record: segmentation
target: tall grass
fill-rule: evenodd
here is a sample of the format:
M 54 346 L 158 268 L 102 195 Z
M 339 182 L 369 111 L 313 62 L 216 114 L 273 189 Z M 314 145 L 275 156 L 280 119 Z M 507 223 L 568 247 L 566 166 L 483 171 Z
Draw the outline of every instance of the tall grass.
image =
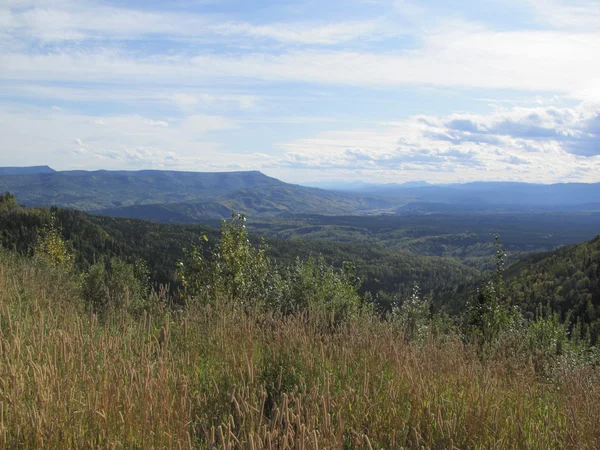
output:
M 246 449 L 405 448 L 460 449 L 517 448 L 600 448 L 600 371 L 590 366 L 559 370 L 557 377 L 541 377 L 532 358 L 506 351 L 483 359 L 476 349 L 451 336 L 427 336 L 423 342 L 406 343 L 405 334 L 365 313 L 332 330 L 304 316 L 280 317 L 247 314 L 223 307 L 197 307 L 181 313 L 160 312 L 139 318 L 113 313 L 102 323 L 86 312 L 72 276 L 4 253 L 0 257 L 0 448 L 193 448 Z

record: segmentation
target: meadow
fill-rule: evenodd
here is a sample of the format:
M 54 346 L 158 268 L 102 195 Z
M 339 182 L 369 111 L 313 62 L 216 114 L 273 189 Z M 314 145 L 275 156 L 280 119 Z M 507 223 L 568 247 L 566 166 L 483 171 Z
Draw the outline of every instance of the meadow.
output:
M 340 323 L 310 312 L 287 315 L 243 309 L 225 301 L 174 308 L 159 300 L 160 293 L 150 294 L 151 307 L 133 313 L 126 308 L 93 315 L 82 298 L 78 275 L 39 261 L 3 251 L 0 255 L 0 448 L 186 448 L 257 449 L 395 448 L 468 449 L 513 448 L 600 448 L 600 370 L 569 351 L 544 353 L 539 345 L 533 347 L 505 332 L 490 347 L 466 340 L 454 330 L 443 331 L 431 322 L 417 335 L 411 332 L 411 321 L 382 320 L 364 307 Z

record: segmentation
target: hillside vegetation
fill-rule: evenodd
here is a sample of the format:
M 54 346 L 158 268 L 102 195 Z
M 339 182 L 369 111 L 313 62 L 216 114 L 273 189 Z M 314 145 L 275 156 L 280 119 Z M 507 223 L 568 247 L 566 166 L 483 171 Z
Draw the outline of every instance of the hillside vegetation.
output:
M 285 183 L 256 171 L 242 172 L 186 172 L 145 170 L 147 171 L 71 171 L 47 173 L 15 173 L 9 170 L 6 175 L 0 174 L 0 192 L 9 191 L 15 195 L 20 203 L 30 206 L 57 206 L 123 217 L 194 223 L 199 219 L 227 217 L 232 206 L 250 213 L 273 215 L 313 212 L 328 210 L 333 214 L 350 213 L 389 207 L 389 202 L 353 194 L 339 193 Z
M 0 448 L 211 448 L 235 449 L 410 448 L 522 448 L 526 449 L 599 448 L 600 387 L 597 306 L 599 236 L 592 241 L 519 261 L 505 268 L 506 252 L 497 240 L 493 248 L 493 270 L 484 275 L 455 259 L 429 256 L 365 243 L 337 243 L 316 239 L 268 240 L 251 237 L 244 214 L 234 214 L 217 229 L 95 216 L 72 210 L 22 207 L 10 193 L 0 196 L 0 324 Z M 162 276 L 171 286 L 157 284 Z
M 143 262 L 150 271 L 150 277 L 155 283 L 170 284 L 175 288 L 178 283 L 175 276 L 176 262 L 182 258 L 184 249 L 197 244 L 200 236 L 207 235 L 206 252 L 216 243 L 217 230 L 208 227 L 187 225 L 171 225 L 153 222 L 88 215 L 78 211 L 54 208 L 34 208 L 20 207 L 11 195 L 0 197 L 0 245 L 27 255 L 40 233 L 54 222 L 72 248 L 76 266 L 81 270 L 86 270 L 96 262 L 105 262 L 116 256 L 128 263 Z M 346 262 L 352 262 L 362 283 L 361 291 L 380 292 L 390 294 L 381 298 L 382 307 L 389 308 L 389 295 L 410 292 L 416 283 L 426 292 L 444 290 L 461 282 L 473 281 L 480 276 L 479 271 L 451 258 L 422 256 L 406 251 L 394 251 L 365 243 L 343 243 L 303 240 L 264 239 L 268 254 L 284 267 L 295 262 L 296 258 L 321 257 L 338 268 Z M 261 239 L 251 236 L 252 243 L 258 244 Z
M 509 273 L 513 301 L 533 313 L 538 305 L 547 305 L 554 310 L 559 312 L 564 319 L 569 314 L 586 322 L 594 324 L 594 334 L 599 335 L 600 329 L 600 235 L 592 240 L 576 245 L 560 249 L 554 252 L 536 255 L 523 259 L 511 267 Z
M 212 219 L 227 218 L 232 208 L 254 217 L 283 217 L 294 214 L 353 215 L 393 214 L 403 215 L 457 212 L 472 214 L 477 213 L 569 212 L 600 211 L 600 184 L 585 184 L 579 183 L 544 185 L 521 183 L 472 183 L 449 185 L 424 185 L 409 183 L 392 186 L 368 186 L 349 192 L 321 189 L 286 183 L 257 171 L 233 172 L 186 172 L 153 170 L 131 171 L 54 171 L 46 166 L 23 168 L 0 168 L 0 192 L 11 191 L 20 203 L 29 206 L 59 206 L 110 216 L 153 220 L 172 223 L 197 223 Z
M 417 292 L 403 299 L 383 320 L 373 313 L 368 297 L 359 296 L 351 268 L 336 269 L 316 260 L 299 261 L 287 271 L 276 269 L 261 247 L 249 244 L 242 216 L 226 223 L 214 248 L 205 256 L 197 246 L 187 250 L 177 270 L 185 289 L 185 303 L 172 305 L 167 294 L 147 289 L 129 264 L 94 265 L 80 275 L 68 256 L 68 246 L 52 226 L 37 237 L 31 258 L 0 250 L 0 360 L 1 448 L 78 448 L 101 447 L 148 448 L 305 448 L 474 448 L 597 448 L 600 444 L 600 382 L 596 351 L 550 313 L 526 321 L 518 311 L 503 303 L 502 251 L 498 250 L 498 271 L 483 284 L 479 295 L 468 307 L 458 328 L 444 316 L 430 313 L 429 301 Z
M 589 212 L 553 213 L 516 213 L 456 212 L 455 213 L 357 216 L 298 215 L 287 217 L 266 219 L 250 216 L 248 227 L 253 233 L 281 239 L 304 239 L 375 245 L 398 251 L 409 251 L 420 255 L 459 258 L 463 263 L 482 269 L 487 268 L 493 261 L 494 248 L 493 236 L 497 234 L 502 237 L 502 242 L 511 259 L 527 253 L 553 250 L 560 246 L 575 244 L 593 238 L 600 229 L 600 213 Z

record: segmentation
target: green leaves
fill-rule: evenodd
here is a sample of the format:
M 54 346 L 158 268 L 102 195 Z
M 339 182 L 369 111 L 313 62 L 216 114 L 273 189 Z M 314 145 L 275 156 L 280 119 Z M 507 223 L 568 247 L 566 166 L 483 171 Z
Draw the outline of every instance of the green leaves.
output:
M 194 244 L 191 249 L 185 250 L 183 260 L 178 263 L 178 276 L 189 299 L 204 304 L 222 300 L 228 301 L 247 307 L 256 307 L 267 303 L 265 298 L 269 278 L 275 270 L 266 254 L 267 247 L 263 244 L 257 247 L 251 246 L 245 224 L 246 220 L 245 215 L 233 213 L 229 221 L 222 220 L 222 227 L 219 241 L 212 251 Z M 204 244 L 208 243 L 208 238 L 204 234 L 200 239 Z
M 82 295 L 93 312 L 103 315 L 112 310 L 125 309 L 132 313 L 136 313 L 145 308 L 149 300 L 149 279 L 148 270 L 143 262 L 139 261 L 134 264 L 129 264 L 115 257 L 104 263 L 93 264 L 88 271 L 82 276 L 81 289 Z
M 467 334 L 475 337 L 485 344 L 496 340 L 502 333 L 510 331 L 519 326 L 522 321 L 520 310 L 511 306 L 507 300 L 505 282 L 503 276 L 506 254 L 500 243 L 499 236 L 495 235 L 495 271 L 484 282 L 475 300 L 468 303 L 466 315 Z
M 36 241 L 33 247 L 33 252 L 34 256 L 42 259 L 46 262 L 53 266 L 69 270 L 73 268 L 74 257 L 62 235 L 62 230 L 56 224 L 56 218 L 52 214 L 50 224 L 44 230 L 39 233 Z
M 223 220 L 220 239 L 212 250 L 197 244 L 186 250 L 183 260 L 178 263 L 178 276 L 184 288 L 188 301 L 204 304 L 224 301 L 247 310 L 258 310 L 289 314 L 306 312 L 327 322 L 337 323 L 352 315 L 360 304 L 358 289 L 360 281 L 356 276 L 354 266 L 347 262 L 341 270 L 326 264 L 322 258 L 310 258 L 305 261 L 298 260 L 287 267 L 279 267 L 269 258 L 266 245 L 262 242 L 255 247 L 249 240 L 245 215 L 233 213 L 229 221 Z M 206 244 L 207 240 L 203 237 L 199 240 Z

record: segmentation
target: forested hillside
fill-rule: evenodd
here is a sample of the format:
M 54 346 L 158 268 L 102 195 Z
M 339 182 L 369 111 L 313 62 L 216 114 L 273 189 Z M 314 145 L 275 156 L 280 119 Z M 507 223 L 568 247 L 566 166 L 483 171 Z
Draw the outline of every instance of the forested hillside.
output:
M 592 240 L 576 245 L 560 249 L 554 252 L 535 255 L 524 258 L 510 267 L 508 274 L 512 298 L 515 303 L 532 312 L 540 305 L 548 305 L 554 310 L 559 312 L 563 318 L 571 311 L 573 318 L 596 324 L 596 328 L 600 331 L 600 252 L 600 235 Z
M 199 173 L 191 172 L 149 171 L 67 171 L 65 172 L 24 174 L 0 176 L 0 190 L 9 191 L 15 195 L 20 203 L 33 206 L 57 206 L 70 207 L 87 211 L 127 205 L 202 200 L 211 198 L 248 187 L 261 187 L 285 184 L 280 181 L 266 176 L 259 172 Z
M 436 235 L 442 228 L 459 231 L 466 221 L 455 216 L 437 219 L 431 217 L 425 227 L 425 218 L 419 216 L 404 218 L 383 217 L 375 218 L 307 216 L 280 222 L 249 222 L 249 230 L 281 237 L 286 239 L 250 236 L 254 245 L 264 245 L 268 253 L 281 268 L 291 266 L 299 258 L 319 257 L 339 268 L 352 263 L 360 280 L 360 293 L 370 292 L 381 311 L 389 310 L 394 302 L 410 294 L 415 286 L 432 297 L 434 308 L 455 311 L 464 307 L 465 297 L 481 279 L 483 269 L 493 267 L 494 247 L 491 237 L 473 232 Z M 0 239 L 3 247 L 28 255 L 40 234 L 54 222 L 73 250 L 76 265 L 84 271 L 95 263 L 117 257 L 127 263 L 142 262 L 148 266 L 153 283 L 171 284 L 176 289 L 176 266 L 183 256 L 184 250 L 201 242 L 205 252 L 210 252 L 217 240 L 218 229 L 196 225 L 173 225 L 147 221 L 89 215 L 75 210 L 20 207 L 12 195 L 8 194 L 0 198 Z M 596 323 L 600 314 L 599 279 L 599 242 L 598 238 L 589 242 L 560 249 L 555 252 L 523 257 L 509 268 L 506 278 L 512 300 L 533 316 L 540 305 L 549 305 L 563 317 L 570 311 L 572 320 L 592 324 Z M 551 215 L 545 225 L 551 231 L 565 225 L 563 235 L 550 233 L 536 242 L 528 230 L 539 223 L 538 219 L 524 220 L 523 236 L 502 235 L 502 243 L 515 257 L 547 242 L 550 248 L 565 239 L 581 240 L 580 233 L 592 233 L 595 217 L 587 215 L 578 218 Z M 505 225 L 498 217 L 495 224 L 503 231 L 512 218 L 507 216 Z M 574 224 L 584 224 L 587 217 L 590 226 L 577 228 Z M 487 229 L 483 222 L 481 216 L 477 226 Z M 529 247 L 520 246 L 519 242 L 529 242 Z M 570 238 L 567 233 L 571 228 L 573 232 Z
M 218 231 L 213 228 L 195 225 L 172 225 L 146 221 L 89 215 L 79 211 L 56 208 L 30 208 L 18 206 L 13 196 L 2 196 L 0 211 L 0 237 L 4 247 L 25 254 L 29 252 L 40 232 L 51 225 L 54 216 L 56 225 L 73 249 L 76 263 L 80 269 L 85 270 L 96 262 L 106 261 L 115 256 L 127 262 L 143 261 L 148 265 L 153 280 L 158 283 L 175 283 L 176 263 L 182 258 L 184 249 L 197 244 L 203 235 L 207 235 L 206 252 L 214 245 Z M 405 250 L 394 250 L 367 243 L 343 243 L 300 239 L 288 240 L 265 238 L 264 243 L 269 253 L 280 266 L 288 266 L 298 259 L 321 256 L 336 267 L 342 267 L 345 262 L 355 264 L 357 276 L 361 279 L 361 292 L 369 291 L 374 295 L 380 294 L 381 307 L 387 308 L 396 295 L 410 293 L 417 284 L 424 292 L 435 291 L 446 291 L 459 283 L 473 281 L 479 277 L 480 272 L 452 258 L 419 255 Z M 262 240 L 255 236 L 250 239 L 257 245 Z
M 521 213 L 455 212 L 456 213 L 355 216 L 298 215 L 287 217 L 267 219 L 249 216 L 248 226 L 253 233 L 281 239 L 305 239 L 381 246 L 394 251 L 408 251 L 419 255 L 453 257 L 468 265 L 483 270 L 493 267 L 494 235 L 499 235 L 511 261 L 524 254 L 553 250 L 561 246 L 579 243 L 592 238 L 600 232 L 600 213 L 589 212 L 555 213 Z
M 374 211 L 391 206 L 390 202 L 356 194 L 340 193 L 285 183 L 256 171 L 240 172 L 181 172 L 149 171 L 71 171 L 47 173 L 14 173 L 10 170 L 7 175 L 0 174 L 0 191 L 10 191 L 22 204 L 30 206 L 59 206 L 123 217 L 160 220 L 165 222 L 196 223 L 199 219 L 227 217 L 227 211 L 234 207 L 248 213 L 267 215 L 277 215 L 295 213 L 315 213 L 324 209 L 333 214 L 346 214 Z
M 233 208 L 251 216 L 264 217 L 287 216 L 293 214 L 310 214 L 325 210 L 329 215 L 350 214 L 363 214 L 367 212 L 386 211 L 394 204 L 388 201 L 372 197 L 341 193 L 293 185 L 281 185 L 250 188 L 234 191 L 215 197 L 212 201 L 198 202 L 188 202 L 138 205 L 103 209 L 95 212 L 99 214 L 117 217 L 137 218 L 164 222 L 181 223 L 201 223 L 211 219 L 227 217 L 229 211 Z

